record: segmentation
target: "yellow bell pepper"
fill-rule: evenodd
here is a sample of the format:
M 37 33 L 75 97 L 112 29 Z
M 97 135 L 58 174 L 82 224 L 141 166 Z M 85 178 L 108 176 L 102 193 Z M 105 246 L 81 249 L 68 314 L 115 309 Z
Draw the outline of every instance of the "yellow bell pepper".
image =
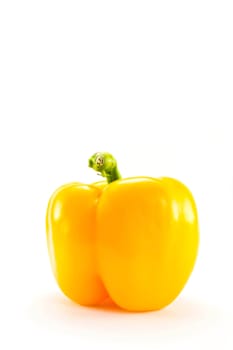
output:
M 100 305 L 108 298 L 123 309 L 134 311 L 145 311 L 161 309 L 172 302 L 179 294 L 185 285 L 193 269 L 197 255 L 199 239 L 198 219 L 196 206 L 191 192 L 180 182 L 171 178 L 159 178 L 145 177 L 121 178 L 115 158 L 110 153 L 95 153 L 89 160 L 89 166 L 108 180 L 91 184 L 71 183 L 58 188 L 50 199 L 47 210 L 46 225 L 48 249 L 53 272 L 59 286 L 65 295 L 74 301 L 82 305 Z

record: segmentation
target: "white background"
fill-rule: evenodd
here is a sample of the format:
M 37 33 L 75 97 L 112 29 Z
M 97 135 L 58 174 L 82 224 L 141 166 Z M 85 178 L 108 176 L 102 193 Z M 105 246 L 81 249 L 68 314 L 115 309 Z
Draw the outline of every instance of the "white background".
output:
M 53 1 L 49 0 L 31 1 L 1 0 L 0 5 L 0 152 L 1 156 L 0 189 L 0 316 L 1 326 L 0 349 L 13 349 L 21 347 L 25 349 L 170 349 L 233 349 L 233 272 L 233 227 L 232 220 L 233 206 L 232 127 L 233 99 L 233 10 L 231 1 Z M 53 278 L 49 264 L 45 235 L 45 213 L 48 199 L 55 188 L 69 181 L 95 182 L 97 176 L 87 165 L 87 160 L 95 151 L 111 151 L 117 158 L 123 176 L 143 175 L 176 177 L 186 183 L 193 192 L 199 211 L 201 240 L 198 260 L 191 278 L 179 298 L 170 306 L 159 312 L 136 314 L 85 308 L 74 305 L 61 294 Z

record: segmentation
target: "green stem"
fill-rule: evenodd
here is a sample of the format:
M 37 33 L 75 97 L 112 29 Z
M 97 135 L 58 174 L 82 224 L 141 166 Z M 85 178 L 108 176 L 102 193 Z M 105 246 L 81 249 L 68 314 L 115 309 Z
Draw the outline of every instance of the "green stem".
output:
M 121 178 L 121 175 L 118 169 L 116 159 L 109 153 L 103 152 L 105 153 L 99 152 L 93 155 L 89 158 L 88 165 L 89 167 L 98 172 L 98 174 L 106 178 L 108 183 L 110 183 L 117 180 Z

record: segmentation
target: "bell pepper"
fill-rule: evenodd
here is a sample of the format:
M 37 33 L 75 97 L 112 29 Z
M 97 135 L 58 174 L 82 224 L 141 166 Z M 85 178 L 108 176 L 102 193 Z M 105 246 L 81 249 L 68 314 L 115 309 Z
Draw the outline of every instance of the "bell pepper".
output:
M 131 311 L 145 311 L 161 309 L 171 303 L 180 293 L 191 275 L 197 256 L 199 240 L 199 233 L 197 211 L 194 199 L 188 188 L 178 180 L 166 177 L 159 178 L 141 177 L 121 178 L 115 158 L 110 153 L 95 153 L 89 160 L 89 166 L 107 179 L 93 184 L 72 183 L 64 185 L 56 190 L 49 200 L 46 218 L 47 244 L 52 268 L 55 277 L 60 288 L 67 297 L 82 305 L 88 306 L 101 305 L 108 298 L 123 309 Z

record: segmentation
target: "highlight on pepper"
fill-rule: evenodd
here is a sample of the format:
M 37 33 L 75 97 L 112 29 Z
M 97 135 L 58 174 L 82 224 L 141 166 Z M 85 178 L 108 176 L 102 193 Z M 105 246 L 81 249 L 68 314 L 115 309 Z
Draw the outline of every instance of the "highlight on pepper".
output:
M 145 311 L 158 310 L 168 305 L 176 299 L 186 284 L 193 270 L 197 256 L 199 240 L 199 231 L 197 210 L 195 202 L 191 192 L 185 185 L 176 179 L 165 177 L 158 178 L 148 177 L 138 177 L 122 178 L 120 174 L 116 160 L 110 153 L 99 152 L 91 156 L 87 165 L 94 170 L 106 180 L 90 184 L 72 183 L 63 185 L 54 192 L 49 201 L 46 216 L 46 227 L 48 251 L 54 276 L 60 288 L 66 296 L 81 305 L 90 306 L 96 306 L 101 305 L 108 299 L 123 309 L 131 311 Z

